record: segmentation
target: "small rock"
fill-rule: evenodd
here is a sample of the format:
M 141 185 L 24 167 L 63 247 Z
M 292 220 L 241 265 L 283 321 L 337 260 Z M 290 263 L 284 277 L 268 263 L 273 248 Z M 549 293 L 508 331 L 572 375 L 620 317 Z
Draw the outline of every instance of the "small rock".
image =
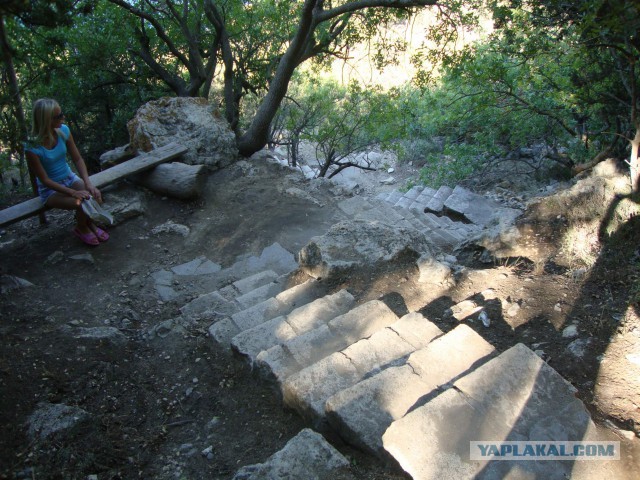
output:
M 149 339 L 160 338 L 164 338 L 173 333 L 182 334 L 186 332 L 183 326 L 175 319 L 168 319 L 152 327 L 147 331 L 146 336 Z
M 587 272 L 587 268 L 579 268 L 577 269 L 572 271 L 571 274 L 574 281 L 578 281 L 584 278 Z
M 92 255 L 88 253 L 84 253 L 84 254 L 73 255 L 69 257 L 71 258 L 69 259 L 82 262 L 86 262 L 91 264 L 95 264 L 95 261 Z
M 21 278 L 11 275 L 0 275 L 0 293 L 4 294 L 15 289 L 29 287 L 34 285 L 30 282 Z
M 390 174 L 395 172 L 395 169 L 392 167 L 391 167 L 387 169 L 387 173 L 389 173 Z
M 447 254 L 443 256 L 442 261 L 449 264 L 449 265 L 453 265 L 457 263 L 457 257 L 454 256 L 449 254 Z
M 481 311 L 478 318 L 480 319 L 485 327 L 489 327 L 491 322 L 489 317 L 486 312 L 485 310 Z
M 64 258 L 64 254 L 63 252 L 58 250 L 49 255 L 45 261 L 45 264 L 50 265 L 55 265 L 61 262 Z
M 392 185 L 396 183 L 396 181 L 394 177 L 388 177 L 384 179 L 379 180 L 381 181 L 379 182 L 384 185 Z
M 201 452 L 203 456 L 204 456 L 209 460 L 213 460 L 214 458 L 213 452 L 213 448 L 214 447 L 210 446 L 206 448 Z
M 570 325 L 563 330 L 562 334 L 563 338 L 572 338 L 578 336 L 578 330 L 576 325 Z
M 128 338 L 115 327 L 94 327 L 90 328 L 80 328 L 74 331 L 74 337 L 77 339 L 92 340 L 90 341 L 102 342 L 106 341 L 116 346 L 122 346 L 128 343 Z
M 452 274 L 450 266 L 433 258 L 430 254 L 424 254 L 416 261 L 420 274 L 418 281 L 421 283 L 446 284 L 452 280 Z
M 508 308 L 507 313 L 508 316 L 513 317 L 517 315 L 521 307 L 520 306 L 518 303 L 514 303 Z
M 479 306 L 472 300 L 465 300 L 453 306 L 445 311 L 445 316 L 454 317 L 456 320 L 461 321 L 471 316 L 480 311 L 483 307 Z
M 562 308 L 560 304 L 558 302 L 554 307 L 554 311 L 558 312 L 562 312 Z
M 133 324 L 132 323 L 129 319 L 125 318 L 121 320 L 121 328 L 126 329 L 127 329 L 131 328 Z
M 27 467 L 23 469 L 23 470 L 15 472 L 15 478 L 18 479 L 30 479 L 34 478 L 34 476 L 33 467 Z
M 151 230 L 151 234 L 157 235 L 163 233 L 174 233 L 186 237 L 189 235 L 190 231 L 189 227 L 181 224 L 177 224 L 169 220 L 163 224 L 155 227 Z
M 197 453 L 197 449 L 190 443 L 185 443 L 179 446 L 178 452 L 183 456 L 190 457 Z
M 578 358 L 582 358 L 585 354 L 588 348 L 591 343 L 591 338 L 585 338 L 583 339 L 579 339 L 575 340 L 568 345 L 567 350 L 574 356 Z
M 28 434 L 33 439 L 44 439 L 58 432 L 69 429 L 81 422 L 89 418 L 89 413 L 78 407 L 61 404 L 40 403 L 38 409 L 28 418 Z

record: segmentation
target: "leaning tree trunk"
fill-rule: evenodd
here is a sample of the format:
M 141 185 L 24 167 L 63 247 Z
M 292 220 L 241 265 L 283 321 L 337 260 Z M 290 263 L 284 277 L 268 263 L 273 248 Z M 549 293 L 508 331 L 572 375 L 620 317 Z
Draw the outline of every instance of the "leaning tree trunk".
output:
M 314 28 L 313 8 L 316 2 L 306 0 L 296 34 L 279 63 L 266 95 L 259 107 L 248 129 L 237 141 L 239 153 L 243 156 L 247 157 L 260 150 L 266 145 L 268 141 L 271 122 L 277 113 L 279 107 L 287 92 L 288 86 L 295 70 L 302 60 L 306 48 L 312 39 Z

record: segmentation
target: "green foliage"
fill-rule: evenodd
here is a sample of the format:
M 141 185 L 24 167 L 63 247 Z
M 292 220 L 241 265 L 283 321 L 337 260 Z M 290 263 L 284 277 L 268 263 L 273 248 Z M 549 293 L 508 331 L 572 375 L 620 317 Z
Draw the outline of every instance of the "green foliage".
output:
M 23 102 L 28 125 L 31 123 L 31 106 L 38 97 L 53 97 L 61 104 L 75 139 L 90 168 L 95 169 L 98 156 L 106 150 L 128 142 L 127 122 L 143 102 L 168 93 L 166 87 L 151 76 L 148 69 L 133 62 L 128 52 L 135 22 L 122 11 L 107 3 L 99 2 L 89 15 L 77 15 L 72 26 L 64 23 L 49 27 L 25 24 L 17 18 L 7 18 L 8 33 L 15 49 L 15 61 L 22 87 Z M 18 130 L 7 98 L 1 98 L 0 143 L 6 148 L 22 136 Z
M 447 185 L 452 186 L 472 176 L 483 164 L 484 156 L 485 152 L 473 145 L 464 143 L 466 144 L 452 144 L 446 145 L 442 154 L 429 154 L 426 158 L 426 163 L 424 167 L 420 169 L 419 178 L 421 184 L 436 188 L 442 185 Z
M 334 80 L 304 75 L 299 77 L 291 86 L 289 97 L 280 108 L 277 124 L 281 127 L 274 134 L 273 143 L 287 144 L 295 149 L 300 141 L 307 141 L 317 145 L 316 154 L 319 160 L 320 176 L 331 175 L 345 168 L 353 166 L 350 156 L 357 153 L 366 151 L 375 145 L 385 145 L 397 139 L 399 133 L 396 127 L 395 107 L 390 97 L 378 88 L 364 88 L 355 82 L 345 87 L 340 85 Z

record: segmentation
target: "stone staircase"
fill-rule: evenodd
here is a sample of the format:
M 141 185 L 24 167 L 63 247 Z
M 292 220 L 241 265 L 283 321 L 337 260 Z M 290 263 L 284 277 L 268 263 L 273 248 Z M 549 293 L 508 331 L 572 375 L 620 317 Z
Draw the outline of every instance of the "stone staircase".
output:
M 326 291 L 324 283 L 313 278 L 289 285 L 290 274 L 298 267 L 291 254 L 275 243 L 256 257 L 249 257 L 224 270 L 204 258 L 154 275 L 159 296 L 170 295 L 177 276 L 202 292 L 182 306 L 181 315 L 210 315 L 215 321 L 208 331 L 216 344 L 245 358 L 261 377 L 274 384 L 286 406 L 295 410 L 319 432 L 335 431 L 344 441 L 385 460 L 391 459 L 416 479 L 449 478 L 568 478 L 601 478 L 603 464 L 609 469 L 611 462 L 600 462 L 598 468 L 577 471 L 572 461 L 469 461 L 470 441 L 533 440 L 579 440 L 596 438 L 595 428 L 584 405 L 575 396 L 575 389 L 528 348 L 519 344 L 500 354 L 476 332 L 462 323 L 447 333 L 416 311 L 400 317 L 381 299 L 358 304 L 349 290 Z M 342 212 L 351 219 L 417 230 L 436 248 L 448 251 L 496 220 L 496 213 L 504 219 L 505 211 L 458 188 L 435 190 L 415 187 L 406 193 L 395 192 L 376 199 L 354 197 L 338 204 Z M 252 478 L 248 467 L 238 478 Z M 305 455 L 303 447 L 296 455 Z

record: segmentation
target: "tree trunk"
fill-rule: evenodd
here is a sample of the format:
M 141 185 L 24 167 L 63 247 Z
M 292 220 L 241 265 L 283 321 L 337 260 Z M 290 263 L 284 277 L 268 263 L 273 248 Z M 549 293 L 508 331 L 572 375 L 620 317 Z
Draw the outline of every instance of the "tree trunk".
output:
M 611 148 L 607 148 L 599 153 L 591 160 L 587 162 L 580 164 L 574 165 L 572 168 L 572 174 L 576 175 L 582 172 L 590 169 L 594 167 L 599 163 L 605 160 L 611 156 L 613 149 Z
M 631 145 L 631 153 L 629 161 L 630 173 L 631 184 L 633 191 L 637 192 L 639 191 L 640 181 L 639 174 L 640 176 L 640 164 L 638 156 L 640 144 L 640 125 L 636 127 L 636 131 L 634 139 L 630 141 Z
M 189 165 L 177 162 L 158 165 L 152 172 L 140 174 L 135 181 L 157 193 L 180 199 L 190 199 L 197 198 L 202 192 L 206 178 L 206 167 L 203 165 Z
M 2 53 L 2 58 L 5 65 L 5 69 L 9 82 L 9 88 L 12 105 L 17 120 L 21 139 L 15 139 L 14 149 L 18 152 L 20 177 L 21 183 L 24 184 L 25 171 L 25 167 L 28 168 L 29 177 L 34 196 L 38 196 L 38 192 L 34 174 L 29 167 L 25 159 L 25 154 L 23 142 L 28 139 L 28 133 L 21 95 L 13 60 L 12 49 L 9 42 L 5 27 L 5 21 L 4 16 L 0 15 L 0 46 Z M 43 211 L 39 216 L 40 224 L 46 223 L 46 217 Z
M 277 112 L 280 105 L 286 94 L 291 79 L 295 70 L 300 64 L 307 46 L 312 38 L 315 27 L 313 15 L 314 1 L 307 0 L 303 9 L 296 34 L 280 61 L 275 74 L 270 84 L 269 89 L 247 131 L 238 138 L 238 150 L 241 155 L 247 157 L 263 148 L 268 142 L 270 125 Z

